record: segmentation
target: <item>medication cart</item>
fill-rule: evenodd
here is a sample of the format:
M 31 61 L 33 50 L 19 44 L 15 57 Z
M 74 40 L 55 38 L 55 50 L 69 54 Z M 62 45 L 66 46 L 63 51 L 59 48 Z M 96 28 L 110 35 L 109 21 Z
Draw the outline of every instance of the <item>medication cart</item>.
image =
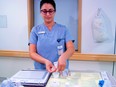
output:
M 68 74 L 68 76 L 64 76 L 63 78 L 63 76 L 56 78 L 55 79 L 52 75 L 48 82 L 46 87 L 116 87 L 116 82 L 115 78 L 114 78 L 106 72 L 105 71 L 101 72 L 91 71 L 70 71 Z
M 104 71 L 101 72 L 97 71 L 72 71 L 66 70 L 66 72 L 64 71 L 56 76 L 53 76 L 57 74 L 55 73 L 56 74 L 50 73 L 46 72 L 48 71 L 44 71 L 38 70 L 40 71 L 34 70 L 23 70 L 18 72 L 10 78 L 4 81 L 3 82 L 0 87 L 116 87 L 116 79 L 106 72 Z

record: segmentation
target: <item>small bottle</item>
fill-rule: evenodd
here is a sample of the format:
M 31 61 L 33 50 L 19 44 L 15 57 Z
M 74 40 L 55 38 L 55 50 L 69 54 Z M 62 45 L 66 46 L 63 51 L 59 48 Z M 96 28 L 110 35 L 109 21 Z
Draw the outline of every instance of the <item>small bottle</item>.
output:
M 8 80 L 4 80 L 1 84 L 0 87 L 25 87 L 23 86 L 22 86 L 20 82 L 12 82 L 12 80 L 10 79 L 6 79 Z
M 64 78 L 68 77 L 69 73 L 69 71 L 70 70 L 66 69 L 65 70 L 61 72 L 60 77 Z

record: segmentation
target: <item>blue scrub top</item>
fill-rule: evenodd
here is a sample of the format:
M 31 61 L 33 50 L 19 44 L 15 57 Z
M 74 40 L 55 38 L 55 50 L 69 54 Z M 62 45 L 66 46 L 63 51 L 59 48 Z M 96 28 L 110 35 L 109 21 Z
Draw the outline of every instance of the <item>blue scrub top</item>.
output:
M 71 41 L 72 39 L 72 38 L 69 31 L 66 27 L 66 26 L 56 23 L 55 24 L 50 31 L 48 28 L 44 25 L 46 24 L 41 24 L 36 26 L 32 28 L 32 30 L 30 34 L 30 39 L 29 43 L 31 44 L 35 44 L 37 47 L 37 53 L 41 56 L 51 61 L 52 63 L 58 61 L 58 57 L 59 58 L 57 46 L 60 45 L 64 46 L 63 47 L 63 51 L 67 50 L 66 49 L 66 42 Z M 34 63 L 35 69 L 46 69 L 45 65 L 36 61 Z M 67 63 L 66 68 L 70 67 L 69 66 L 69 60 L 67 60 Z

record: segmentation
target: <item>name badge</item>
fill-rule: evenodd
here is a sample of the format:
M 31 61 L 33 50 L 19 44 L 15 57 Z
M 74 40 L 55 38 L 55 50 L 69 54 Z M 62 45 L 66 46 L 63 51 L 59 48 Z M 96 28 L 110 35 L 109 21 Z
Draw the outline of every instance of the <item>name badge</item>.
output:
M 38 34 L 45 34 L 45 31 L 39 31 Z
M 63 54 L 63 46 L 62 45 L 58 45 L 57 48 L 59 57 L 60 56 Z

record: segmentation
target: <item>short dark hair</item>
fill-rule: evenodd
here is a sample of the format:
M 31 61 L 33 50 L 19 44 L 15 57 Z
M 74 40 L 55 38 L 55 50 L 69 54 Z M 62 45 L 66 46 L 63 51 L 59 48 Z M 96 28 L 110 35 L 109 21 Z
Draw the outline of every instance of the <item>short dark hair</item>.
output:
M 40 5 L 40 10 L 43 4 L 47 3 L 51 4 L 54 8 L 55 12 L 56 10 L 56 5 L 54 0 L 41 0 Z

